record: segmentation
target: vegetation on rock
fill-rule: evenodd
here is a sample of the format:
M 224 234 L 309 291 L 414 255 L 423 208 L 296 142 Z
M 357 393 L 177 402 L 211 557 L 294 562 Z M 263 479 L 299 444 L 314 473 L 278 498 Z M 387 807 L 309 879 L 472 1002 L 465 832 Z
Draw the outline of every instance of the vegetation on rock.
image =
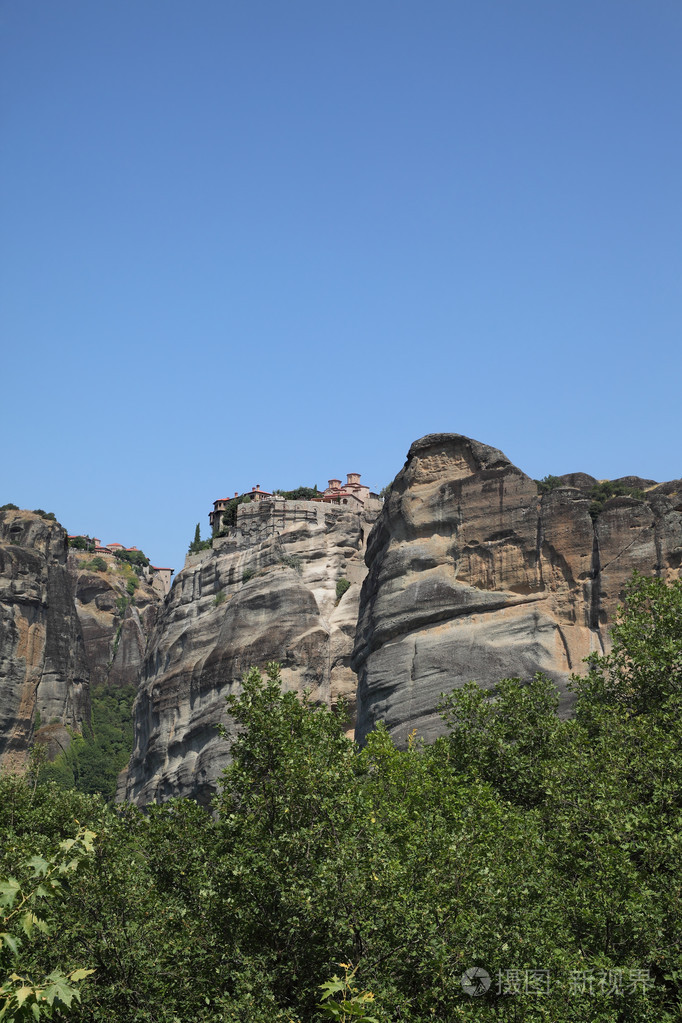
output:
M 561 478 L 550 474 L 540 480 L 536 480 L 538 491 L 541 494 L 548 493 L 555 489 L 562 487 L 566 485 Z
M 142 570 L 150 565 L 150 561 L 142 551 L 136 550 L 115 550 L 113 556 L 120 561 L 128 565 L 135 571 L 138 576 L 142 575 Z
M 39 778 L 42 784 L 52 782 L 62 789 L 74 789 L 80 792 L 100 795 L 107 800 L 114 800 L 118 773 L 127 765 L 133 745 L 132 708 L 136 692 L 135 686 L 98 686 L 91 691 L 91 728 L 82 735 L 73 735 L 68 748 L 60 753 L 53 762 L 40 767 Z
M 94 541 L 88 536 L 79 535 L 68 539 L 68 545 L 75 549 L 90 552 L 94 552 L 95 546 Z
M 609 499 L 619 496 L 629 496 L 641 500 L 644 498 L 644 493 L 640 488 L 631 487 L 616 481 L 604 480 L 594 485 L 590 490 L 589 495 L 591 500 L 590 509 L 590 515 L 594 520 L 598 517 Z
M 197 553 L 201 551 L 212 547 L 212 539 L 209 539 L 202 541 L 200 531 L 200 523 L 197 522 L 193 541 L 190 544 L 188 550 L 189 554 Z
M 302 485 L 297 488 L 292 490 L 283 490 L 279 489 L 274 491 L 275 494 L 285 498 L 287 500 L 311 500 L 319 496 L 317 485 L 311 488 Z

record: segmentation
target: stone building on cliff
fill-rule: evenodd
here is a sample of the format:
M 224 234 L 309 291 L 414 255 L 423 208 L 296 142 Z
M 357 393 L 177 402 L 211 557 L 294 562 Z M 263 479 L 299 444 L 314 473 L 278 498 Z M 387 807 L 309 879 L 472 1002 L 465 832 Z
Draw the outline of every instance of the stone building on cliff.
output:
M 349 509 L 360 511 L 366 508 L 378 511 L 381 504 L 381 499 L 378 494 L 371 492 L 369 487 L 360 483 L 361 475 L 357 473 L 348 473 L 346 485 L 336 478 L 328 479 L 328 487 L 318 496 L 311 498 L 312 502 L 345 506 Z M 241 493 L 235 492 L 234 497 L 217 499 L 214 503 L 213 510 L 209 514 L 209 522 L 213 536 L 225 527 L 224 516 L 233 501 L 240 504 L 268 501 L 277 503 L 280 514 L 289 506 L 293 507 L 293 502 L 287 500 L 282 495 L 263 491 L 258 484 L 249 491 Z M 295 502 L 297 506 L 301 504 L 301 499 Z

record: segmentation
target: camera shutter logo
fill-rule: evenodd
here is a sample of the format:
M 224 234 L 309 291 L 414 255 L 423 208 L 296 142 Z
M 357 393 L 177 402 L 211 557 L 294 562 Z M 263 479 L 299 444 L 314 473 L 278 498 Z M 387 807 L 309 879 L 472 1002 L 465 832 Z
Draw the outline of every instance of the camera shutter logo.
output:
M 481 967 L 471 967 L 462 974 L 461 981 L 462 988 L 465 993 L 471 996 L 480 996 L 485 994 L 491 986 L 491 978 L 487 971 Z

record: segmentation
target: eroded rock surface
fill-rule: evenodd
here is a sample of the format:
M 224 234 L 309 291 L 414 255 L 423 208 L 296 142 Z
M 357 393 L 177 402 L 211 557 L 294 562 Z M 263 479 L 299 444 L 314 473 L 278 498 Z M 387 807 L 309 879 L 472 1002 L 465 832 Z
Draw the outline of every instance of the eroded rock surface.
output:
M 67 542 L 65 530 L 57 523 L 30 512 L 9 510 L 0 513 L 0 764 L 11 769 L 23 766 L 38 714 L 43 727 L 58 728 L 62 743 L 68 741 L 67 727 L 80 732 L 89 714 L 88 677 L 81 630 L 72 595 L 67 565 Z
M 356 678 L 349 665 L 355 632 L 360 588 L 366 572 L 364 561 L 365 543 L 379 506 L 360 513 L 305 501 L 280 504 L 268 501 L 239 507 L 235 531 L 229 537 L 215 542 L 214 549 L 188 558 L 186 567 L 178 576 L 154 632 L 134 710 L 136 744 L 121 795 L 141 804 L 179 794 L 207 800 L 214 790 L 218 776 L 227 763 L 228 745 L 218 734 L 216 725 L 227 722 L 224 697 L 238 687 L 243 673 L 254 665 L 264 668 L 268 660 L 280 661 L 285 686 L 300 692 L 309 689 L 312 699 L 335 705 L 341 696 L 348 700 L 354 713 Z M 352 584 L 337 603 L 337 580 L 346 579 Z
M 560 691 L 562 713 L 567 713 L 570 699 L 566 686 L 570 673 L 581 671 L 585 656 L 608 647 L 608 626 L 633 570 L 676 579 L 682 560 L 682 480 L 660 485 L 633 477 L 620 482 L 641 489 L 642 498 L 614 497 L 593 521 L 589 493 L 596 480 L 579 472 L 561 478 L 566 485 L 539 496 L 537 485 L 498 450 L 457 434 L 434 434 L 417 441 L 411 447 L 406 464 L 396 478 L 367 544 L 368 575 L 363 585 L 353 665 L 358 674 L 357 737 L 361 740 L 380 718 L 401 745 L 413 727 L 429 741 L 440 733 L 439 695 L 473 679 L 490 688 L 503 676 L 529 677 L 542 670 L 554 679 Z
M 135 576 L 133 572 L 112 555 L 99 555 L 100 559 L 106 566 L 106 571 L 97 571 L 92 568 L 93 555 L 71 549 L 68 561 L 72 587 L 85 645 L 85 658 L 91 686 L 106 685 L 125 686 L 138 684 L 148 638 L 156 621 L 159 607 L 163 604 L 163 595 L 146 579 Z M 132 594 L 128 591 L 128 583 L 131 578 L 138 584 Z

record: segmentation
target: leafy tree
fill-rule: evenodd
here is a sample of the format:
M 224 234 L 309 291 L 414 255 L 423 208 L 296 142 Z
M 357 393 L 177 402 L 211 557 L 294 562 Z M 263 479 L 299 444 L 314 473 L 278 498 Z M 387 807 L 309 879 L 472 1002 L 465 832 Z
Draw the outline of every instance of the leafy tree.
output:
M 92 540 L 89 536 L 76 536 L 68 539 L 69 546 L 79 550 L 88 551 L 94 551 L 94 544 Z
M 536 481 L 538 488 L 538 492 L 542 494 L 550 492 L 555 489 L 565 486 L 565 485 L 561 478 L 550 474 L 541 479 Z
M 23 880 L 11 875 L 0 879 L 0 1020 L 18 1021 L 53 1017 L 53 1011 L 62 1006 L 70 1007 L 81 995 L 78 985 L 95 971 L 88 968 L 77 968 L 67 973 L 60 969 L 42 970 L 40 979 L 35 979 L 34 963 L 26 948 L 41 934 L 49 934 L 55 926 L 51 903 L 62 895 L 69 875 L 77 870 L 83 858 L 92 855 L 95 835 L 86 828 L 80 828 L 74 837 L 61 841 L 57 852 L 49 856 L 33 855 L 16 870 Z
M 142 568 L 150 566 L 150 561 L 142 551 L 115 550 L 113 555 L 120 561 L 132 567 L 138 576 L 142 574 Z
M 317 485 L 311 488 L 302 485 L 297 488 L 292 490 L 283 490 L 279 489 L 274 491 L 274 494 L 281 496 L 288 500 L 311 500 L 319 495 Z
M 200 534 L 200 523 L 197 523 L 193 540 L 190 544 L 188 550 L 190 554 L 199 552 L 205 549 L 210 549 L 212 546 L 212 541 L 210 538 L 202 542 Z
M 591 517 L 596 520 L 601 513 L 607 501 L 614 497 L 621 496 L 630 496 L 640 500 L 644 498 L 644 493 L 641 489 L 627 486 L 628 485 L 616 481 L 604 480 L 594 485 L 590 490 L 589 495 L 591 499 L 590 509 L 589 509 Z
M 6 503 L 0 507 L 0 513 L 8 510 L 19 510 L 18 506 L 12 503 Z
M 663 712 L 682 697 L 682 580 L 678 579 L 669 584 L 659 578 L 648 578 L 636 573 L 626 589 L 625 602 L 618 610 L 612 632 L 612 651 L 606 656 L 594 655 L 588 658 L 589 670 L 587 676 L 574 678 L 574 688 L 578 697 L 577 714 L 581 721 L 590 722 L 603 707 L 621 708 L 630 714 L 651 714 L 659 709 Z

